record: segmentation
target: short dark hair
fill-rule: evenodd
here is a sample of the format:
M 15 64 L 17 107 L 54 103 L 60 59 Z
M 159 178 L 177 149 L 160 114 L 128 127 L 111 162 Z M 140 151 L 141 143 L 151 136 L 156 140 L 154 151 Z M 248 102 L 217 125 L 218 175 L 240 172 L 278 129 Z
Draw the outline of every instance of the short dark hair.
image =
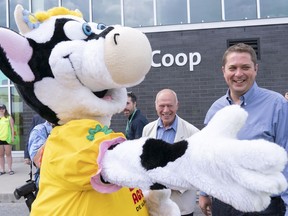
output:
M 133 103 L 137 102 L 137 98 L 135 94 L 131 91 L 129 92 L 127 92 L 127 96 L 131 98 L 131 100 Z
M 225 66 L 227 58 L 227 55 L 233 52 L 243 53 L 247 53 L 250 54 L 252 62 L 253 62 L 255 66 L 257 63 L 257 56 L 255 51 L 251 46 L 244 43 L 239 43 L 229 47 L 225 52 L 222 59 L 222 66 Z

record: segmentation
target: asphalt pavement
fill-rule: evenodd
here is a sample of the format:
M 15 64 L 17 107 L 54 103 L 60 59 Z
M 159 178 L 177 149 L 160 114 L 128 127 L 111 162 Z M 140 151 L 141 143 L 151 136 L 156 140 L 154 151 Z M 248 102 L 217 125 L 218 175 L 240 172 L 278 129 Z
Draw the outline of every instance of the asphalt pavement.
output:
M 0 175 L 0 216 L 29 216 L 29 211 L 26 205 L 24 197 L 22 197 L 18 200 L 15 198 L 14 193 L 15 189 L 24 185 L 26 181 L 30 179 L 30 166 L 24 163 L 23 152 L 19 151 L 20 152 L 12 152 L 13 158 L 13 163 L 12 168 L 15 173 L 12 175 L 7 174 L 7 164 L 6 167 L 6 174 Z M 203 216 L 203 215 L 197 205 L 196 211 L 194 212 L 194 216 Z M 35 172 L 35 168 L 31 171 Z
M 27 180 L 29 180 L 30 165 L 24 164 L 23 156 L 20 160 L 20 158 L 13 158 L 13 162 L 12 167 L 13 171 L 15 172 L 14 175 L 9 175 L 6 163 L 6 174 L 1 175 L 0 178 L 0 203 L 5 203 L 18 202 L 22 202 L 25 200 L 23 199 L 17 200 L 14 196 L 14 192 L 15 188 L 19 187 L 25 184 Z
M 23 152 L 13 152 L 12 154 L 13 158 L 13 162 L 12 167 L 13 171 L 15 172 L 13 176 L 8 174 L 7 164 L 5 164 L 6 168 L 6 174 L 0 175 L 0 216 L 24 216 L 29 215 L 29 211 L 26 205 L 24 197 L 22 197 L 18 200 L 14 197 L 14 192 L 17 187 L 21 187 L 22 185 L 26 184 L 26 181 L 30 178 L 29 174 L 30 170 L 30 166 L 24 163 Z

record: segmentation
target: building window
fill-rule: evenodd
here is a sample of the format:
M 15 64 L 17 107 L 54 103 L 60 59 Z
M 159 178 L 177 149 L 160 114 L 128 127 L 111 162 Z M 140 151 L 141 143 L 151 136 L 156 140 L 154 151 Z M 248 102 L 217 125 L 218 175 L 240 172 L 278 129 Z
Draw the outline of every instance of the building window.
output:
M 103 23 L 107 25 L 119 24 L 123 24 L 121 22 L 121 5 L 119 0 L 113 0 L 105 1 L 93 0 L 92 3 L 92 12 L 93 16 L 92 17 L 92 21 L 98 23 Z
M 24 150 L 25 148 L 25 141 L 23 131 L 23 101 L 21 97 L 19 95 L 15 87 L 13 85 L 11 88 L 10 86 L 11 104 L 11 113 L 14 119 L 15 141 L 14 139 L 14 150 Z M 22 147 L 21 145 L 22 143 Z
M 83 16 L 86 21 L 89 21 L 89 1 L 85 0 L 87 1 L 71 0 L 62 0 L 62 6 L 67 8 L 71 10 L 73 10 L 77 9 L 81 11 Z
M 132 0 L 125 0 L 124 3 L 124 25 L 127 26 L 131 27 L 148 26 L 153 26 L 154 21 L 153 16 L 153 0 L 136 0 L 138 1 Z
M 6 1 L 1 1 L 0 4 L 0 26 L 5 26 L 5 27 L 7 26 L 6 11 Z
M 224 0 L 225 12 L 225 20 L 239 20 L 252 19 L 256 19 L 257 17 L 257 12 L 256 1 L 254 0 Z
M 32 13 L 34 13 L 38 11 L 45 11 L 54 7 L 60 6 L 59 5 L 59 0 L 51 0 L 47 1 L 43 0 L 33 0 L 32 3 Z
M 191 23 L 211 22 L 217 21 L 221 21 L 221 0 L 200 0 L 202 1 L 196 0 L 190 0 L 190 17 Z
M 2 72 L 1 70 L 0 77 L 0 86 L 7 86 L 8 84 L 8 79 Z
M 165 25 L 178 24 L 187 23 L 187 1 L 185 0 L 157 0 L 156 3 L 157 23 L 157 25 Z
M 9 113 L 13 118 L 14 120 L 15 138 L 13 145 L 13 150 L 23 150 L 25 147 L 23 132 L 22 128 L 23 126 L 23 101 L 22 99 L 15 88 L 5 75 L 1 72 L 0 77 L 0 102 L 1 104 L 5 104 Z
M 30 10 L 29 5 L 29 1 L 13 0 L 8 1 L 10 2 L 9 7 L 9 28 L 10 28 L 16 31 L 17 33 L 18 31 L 18 29 L 15 22 L 14 17 L 14 11 L 17 4 L 21 4 L 22 5 L 24 9 Z
M 8 92 L 8 88 L 6 86 L 2 86 L 1 84 L 0 91 L 0 102 L 1 104 L 5 104 L 5 105 L 9 111 L 9 105 Z M 10 111 L 9 112 L 11 115 Z
M 288 1 L 286 0 L 272 0 L 274 1 L 268 0 L 261 0 L 260 3 L 260 17 L 263 18 L 268 18 L 283 17 L 287 17 L 288 15 Z

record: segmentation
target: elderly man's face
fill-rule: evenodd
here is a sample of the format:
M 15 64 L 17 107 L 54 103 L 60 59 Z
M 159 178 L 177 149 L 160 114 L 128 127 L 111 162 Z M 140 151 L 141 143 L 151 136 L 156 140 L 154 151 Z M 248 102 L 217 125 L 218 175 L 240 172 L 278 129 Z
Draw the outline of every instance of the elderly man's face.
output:
M 157 113 L 161 120 L 165 128 L 171 126 L 176 116 L 176 115 L 178 108 L 178 103 L 176 98 L 174 94 L 170 92 L 162 92 L 158 97 L 156 102 L 155 103 Z

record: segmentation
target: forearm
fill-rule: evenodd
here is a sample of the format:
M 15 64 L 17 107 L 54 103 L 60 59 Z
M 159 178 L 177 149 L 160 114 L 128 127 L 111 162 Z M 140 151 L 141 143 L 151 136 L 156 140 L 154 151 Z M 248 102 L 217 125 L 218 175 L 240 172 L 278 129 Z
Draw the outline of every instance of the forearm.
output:
M 282 165 L 286 163 L 287 157 L 284 150 L 275 145 L 263 140 L 255 141 L 243 141 L 212 137 L 205 133 L 208 131 L 201 131 L 186 140 L 171 145 L 160 140 L 143 138 L 136 140 L 126 141 L 112 149 L 107 151 L 103 158 L 101 174 L 104 180 L 115 185 L 145 189 L 160 189 L 167 188 L 177 190 L 183 190 L 196 187 L 208 194 L 234 206 L 237 209 L 243 211 L 260 211 L 267 207 L 270 202 L 270 195 L 283 191 L 287 185 L 286 181 L 280 172 Z M 274 161 L 276 156 L 279 161 Z M 243 154 L 246 158 L 243 162 Z M 268 163 L 262 163 L 264 159 Z M 264 177 L 266 182 L 261 181 Z
M 39 168 L 40 168 L 41 164 L 41 160 L 43 153 L 43 152 L 45 145 L 42 145 L 38 150 L 34 157 L 33 156 L 33 161 L 35 165 Z
M 14 126 L 14 121 L 12 117 L 10 117 L 10 122 L 11 136 L 11 141 L 14 142 L 14 133 L 15 135 Z
M 123 185 L 129 187 L 139 187 L 143 189 L 161 189 L 169 186 L 170 188 L 178 190 L 185 189 L 191 185 L 184 179 L 182 175 L 177 176 L 177 173 L 170 173 L 170 167 L 166 167 L 169 162 L 173 162 L 184 154 L 188 145 L 186 141 L 172 145 L 161 140 L 142 138 L 137 140 L 125 141 L 111 150 L 108 150 L 103 159 L 103 168 L 101 173 L 106 182 L 107 181 L 119 185 Z M 158 177 L 162 174 L 167 174 L 161 183 L 157 181 Z M 172 186 L 170 182 L 177 177 L 178 184 L 175 182 Z

